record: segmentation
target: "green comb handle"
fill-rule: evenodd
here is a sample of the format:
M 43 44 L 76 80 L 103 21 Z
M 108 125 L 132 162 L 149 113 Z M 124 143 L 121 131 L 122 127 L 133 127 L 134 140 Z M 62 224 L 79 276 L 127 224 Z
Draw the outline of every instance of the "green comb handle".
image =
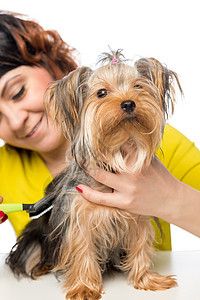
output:
M 2 211 L 6 214 L 7 213 L 18 212 L 23 210 L 23 204 L 19 203 L 11 203 L 7 204 L 0 204 L 0 211 Z

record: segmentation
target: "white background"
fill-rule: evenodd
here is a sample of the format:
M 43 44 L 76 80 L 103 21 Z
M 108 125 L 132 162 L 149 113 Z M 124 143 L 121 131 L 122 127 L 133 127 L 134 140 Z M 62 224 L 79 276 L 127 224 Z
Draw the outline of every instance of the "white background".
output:
M 192 0 L 188 1 L 184 0 L 168 0 L 164 1 L 160 0 L 125 0 L 121 1 L 115 0 L 103 0 L 99 1 L 95 0 L 58 0 L 54 1 L 38 0 L 31 1 L 19 0 L 7 0 L 1 2 L 0 9 L 8 10 L 25 14 L 37 21 L 46 29 L 54 29 L 58 31 L 64 40 L 80 51 L 80 63 L 90 66 L 94 65 L 99 54 L 108 50 L 108 44 L 113 49 L 122 48 L 126 57 L 131 59 L 142 56 L 150 57 L 154 57 L 178 73 L 185 95 L 184 99 L 178 97 L 174 117 L 169 122 L 194 142 L 199 149 L 200 147 L 200 94 L 199 90 L 200 68 L 200 26 L 199 1 Z M 194 249 L 200 249 L 200 239 L 197 238 L 173 226 L 172 228 L 173 250 Z M 8 252 L 15 239 L 14 234 L 8 221 L 0 226 L 0 252 Z

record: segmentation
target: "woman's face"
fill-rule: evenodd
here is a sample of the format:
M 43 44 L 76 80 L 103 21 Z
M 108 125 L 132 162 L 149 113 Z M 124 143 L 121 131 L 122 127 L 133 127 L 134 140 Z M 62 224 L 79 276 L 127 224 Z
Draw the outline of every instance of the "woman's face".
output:
M 0 139 L 4 140 L 6 143 L 16 147 L 28 149 L 36 151 L 42 154 L 53 151 L 64 143 L 64 138 L 62 133 L 49 118 L 47 123 L 47 119 L 44 110 L 44 94 L 47 88 L 53 79 L 46 69 L 37 67 L 21 66 L 6 73 L 0 80 Z

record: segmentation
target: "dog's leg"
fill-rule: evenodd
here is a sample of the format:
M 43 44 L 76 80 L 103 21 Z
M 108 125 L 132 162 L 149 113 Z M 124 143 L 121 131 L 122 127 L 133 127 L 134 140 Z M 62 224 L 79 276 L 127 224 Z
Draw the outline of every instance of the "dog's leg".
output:
M 96 300 L 101 298 L 102 290 L 102 276 L 100 267 L 98 262 L 97 255 L 97 251 L 93 241 L 93 232 L 90 225 L 89 216 L 90 212 L 87 209 L 87 203 L 81 196 L 81 200 L 76 199 L 75 204 L 71 206 L 70 220 L 70 224 L 68 229 L 66 245 L 65 250 L 63 250 L 62 256 L 60 260 L 60 265 L 57 266 L 55 270 L 61 270 L 65 278 L 64 287 L 66 294 L 66 299 L 70 299 L 89 300 Z
M 154 231 L 150 222 L 150 221 L 142 219 L 142 216 L 138 224 L 137 232 L 134 232 L 135 239 L 130 242 L 129 249 L 130 249 L 126 259 L 122 267 L 124 271 L 128 272 L 128 276 L 127 281 L 137 289 L 151 290 L 153 291 L 158 290 L 162 290 L 177 286 L 176 280 L 171 276 L 164 276 L 157 273 L 151 270 L 150 269 L 152 261 L 153 252 Z M 133 226 L 136 224 L 132 224 Z
M 96 300 L 101 298 L 102 284 L 102 278 L 100 268 L 98 263 L 96 259 L 95 251 L 88 240 L 88 236 L 80 236 L 77 240 L 75 238 L 72 246 L 66 251 L 65 255 L 67 259 L 67 270 L 64 276 L 66 279 L 64 287 L 66 294 L 66 299 L 70 299 L 91 300 Z M 88 235 L 88 231 L 86 234 Z M 81 233 L 84 234 L 84 232 Z

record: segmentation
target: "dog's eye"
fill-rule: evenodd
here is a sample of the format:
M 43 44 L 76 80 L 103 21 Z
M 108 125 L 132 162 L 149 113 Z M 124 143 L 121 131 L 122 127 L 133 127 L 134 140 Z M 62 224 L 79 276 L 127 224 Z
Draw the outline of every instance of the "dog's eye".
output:
M 142 86 L 140 85 L 135 85 L 134 88 L 137 89 L 142 89 Z
M 99 98 L 103 98 L 106 97 L 107 93 L 108 95 L 108 90 L 104 89 L 100 89 L 97 93 L 97 97 Z

